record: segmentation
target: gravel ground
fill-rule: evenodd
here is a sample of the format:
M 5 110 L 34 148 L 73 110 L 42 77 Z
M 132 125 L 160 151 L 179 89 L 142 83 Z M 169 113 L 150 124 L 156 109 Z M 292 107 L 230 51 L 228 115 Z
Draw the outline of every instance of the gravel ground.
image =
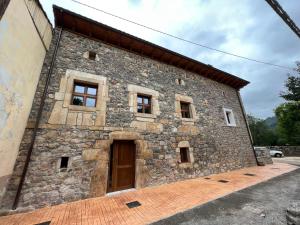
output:
M 198 224 L 205 225 L 286 225 L 286 209 L 290 204 L 291 202 L 300 200 L 300 168 L 294 171 L 280 176 L 240 191 L 234 193 L 224 197 L 173 216 L 154 223 L 156 225 L 170 225 L 174 224 L 189 225 L 194 225 Z

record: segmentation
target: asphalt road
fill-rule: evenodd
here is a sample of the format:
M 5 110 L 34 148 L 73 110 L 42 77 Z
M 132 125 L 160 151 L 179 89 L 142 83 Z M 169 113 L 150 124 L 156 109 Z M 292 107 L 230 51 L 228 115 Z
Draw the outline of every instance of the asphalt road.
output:
M 205 225 L 286 225 L 286 209 L 292 201 L 300 201 L 300 169 L 277 177 L 270 180 L 231 194 L 224 197 L 208 203 L 178 214 L 155 223 L 155 225 L 170 225 L 174 224 L 187 225 L 194 225 L 198 224 Z
M 300 157 L 283 157 L 281 158 L 272 158 L 273 162 L 286 163 L 298 166 L 300 166 Z

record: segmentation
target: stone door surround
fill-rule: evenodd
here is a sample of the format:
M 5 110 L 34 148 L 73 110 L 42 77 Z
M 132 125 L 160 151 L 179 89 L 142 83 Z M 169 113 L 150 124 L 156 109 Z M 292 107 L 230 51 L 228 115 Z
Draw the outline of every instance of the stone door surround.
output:
M 90 188 L 90 197 L 96 197 L 105 195 L 108 191 L 107 186 L 109 167 L 109 161 L 111 146 L 114 140 L 133 140 L 136 146 L 136 151 L 135 174 L 135 188 L 139 189 L 146 186 L 149 176 L 149 172 L 145 160 L 153 157 L 152 152 L 148 147 L 147 143 L 140 134 L 135 132 L 119 131 L 115 131 L 110 133 L 108 140 L 96 140 L 95 144 L 93 149 L 87 149 L 83 151 L 82 156 L 84 160 L 95 160 L 96 163 L 92 177 Z

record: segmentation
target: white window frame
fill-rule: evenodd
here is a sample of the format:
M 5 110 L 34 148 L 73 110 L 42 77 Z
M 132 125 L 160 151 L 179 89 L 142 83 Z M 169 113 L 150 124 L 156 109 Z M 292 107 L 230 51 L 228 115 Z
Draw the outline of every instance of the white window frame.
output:
M 232 109 L 224 108 L 223 109 L 225 119 L 226 125 L 229 126 L 235 127 L 236 125 L 235 117 Z M 229 122 L 227 118 L 227 114 L 228 112 L 230 113 L 229 118 L 230 116 L 230 121 L 232 122 Z

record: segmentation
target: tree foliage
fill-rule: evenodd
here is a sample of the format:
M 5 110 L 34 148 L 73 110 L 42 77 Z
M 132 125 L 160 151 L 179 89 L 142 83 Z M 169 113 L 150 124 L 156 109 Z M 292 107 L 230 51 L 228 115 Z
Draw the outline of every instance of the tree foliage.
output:
M 266 121 L 258 118 L 253 117 L 255 116 L 248 115 L 248 120 L 249 126 L 252 136 L 253 140 L 253 144 L 257 146 L 269 146 L 276 145 L 277 143 L 277 136 L 274 129 L 272 129 L 267 125 Z
M 287 91 L 285 92 L 283 92 L 279 95 L 282 97 L 286 100 L 289 101 L 300 101 L 300 77 L 293 76 L 289 75 L 287 80 L 285 84 Z M 298 63 L 299 69 L 300 71 L 300 63 Z
M 278 121 L 277 126 L 277 132 L 279 136 L 279 143 L 283 144 L 294 145 L 300 145 L 300 76 L 293 76 L 289 75 L 287 80 L 285 84 L 287 90 L 279 95 L 284 98 L 287 102 L 280 105 L 275 109 L 275 113 Z M 295 70 L 300 75 L 300 62 L 297 62 L 297 69 Z
M 279 134 L 279 138 L 278 143 L 286 145 L 286 144 L 291 145 L 300 145 L 300 101 L 296 101 L 292 102 L 289 102 L 282 104 L 276 108 L 275 113 L 278 120 L 277 127 L 277 133 Z

